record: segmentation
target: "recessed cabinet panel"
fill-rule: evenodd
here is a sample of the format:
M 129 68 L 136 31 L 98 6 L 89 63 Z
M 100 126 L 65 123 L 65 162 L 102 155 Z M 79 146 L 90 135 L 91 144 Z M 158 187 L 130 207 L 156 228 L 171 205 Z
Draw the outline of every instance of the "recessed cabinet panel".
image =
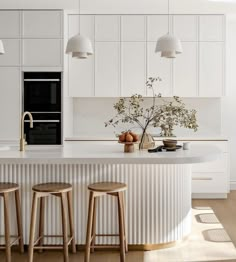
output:
M 18 11 L 7 11 L 3 10 L 5 11 L 0 11 L 0 38 L 19 38 L 20 36 L 20 12 Z
M 156 42 L 151 42 L 147 43 L 147 78 L 150 77 L 159 77 L 163 80 L 155 85 L 155 93 L 157 94 L 161 92 L 162 96 L 167 96 L 165 97 L 171 96 L 171 60 L 169 59 L 164 59 L 160 57 L 160 54 L 156 54 L 155 51 Z M 151 96 L 153 95 L 151 90 L 147 88 L 147 96 Z
M 173 34 L 180 38 L 181 41 L 197 41 L 198 36 L 197 25 L 197 16 L 193 15 L 174 15 L 173 18 Z
M 120 96 L 120 44 L 117 42 L 97 42 L 95 48 L 96 52 L 95 65 L 95 96 L 102 97 L 116 97 Z
M 69 55 L 69 61 L 68 74 L 69 80 L 68 84 L 69 88 L 69 96 L 72 97 L 93 97 L 94 95 L 94 56 L 90 56 L 89 58 L 85 59 L 81 59 L 73 58 Z
M 62 12 L 60 11 L 37 11 L 33 10 L 35 11 L 23 11 L 23 37 L 26 38 L 61 38 L 62 36 Z
M 200 41 L 224 41 L 224 15 L 203 15 L 199 16 L 199 23 Z
M 122 89 L 121 94 L 123 96 L 130 96 L 136 94 L 146 95 L 146 90 L 145 86 L 146 78 L 146 43 L 140 42 L 123 42 L 121 49 L 121 81 L 122 79 L 121 85 Z
M 95 41 L 119 41 L 120 39 L 120 16 L 114 15 L 98 15 L 96 16 L 95 17 Z
M 63 65 L 62 64 L 62 51 L 61 53 L 62 40 L 56 39 L 26 39 L 24 40 L 23 41 L 23 66 L 51 66 L 55 67 Z
M 168 16 L 166 15 L 151 15 L 147 16 L 147 41 L 157 41 L 157 39 L 166 34 L 167 34 L 168 30 Z
M 68 34 L 69 38 L 79 33 L 79 29 L 81 34 L 82 35 L 87 36 L 92 42 L 94 39 L 94 16 L 90 15 L 81 15 L 79 19 L 79 15 L 69 15 L 68 21 L 69 25 L 68 30 L 69 28 Z M 80 23 L 80 28 L 79 26 Z
M 146 17 L 142 15 L 126 15 L 121 17 L 121 41 L 145 41 L 146 39 Z
M 198 54 L 197 49 L 198 44 L 195 42 L 184 42 L 182 43 L 184 52 L 174 60 L 173 76 L 174 90 L 174 95 L 185 97 L 196 97 L 198 94 L 197 89 L 198 91 L 197 84 L 198 81 L 197 76 L 197 58 Z
M 203 97 L 219 97 L 223 95 L 224 81 L 224 43 L 218 42 L 210 43 L 212 42 L 200 42 L 200 48 L 199 53 L 200 51 L 199 68 L 199 95 Z
M 5 51 L 5 54 L 0 57 L 0 66 L 19 66 L 20 64 L 20 40 L 16 39 L 2 39 Z
M 1 108 L 0 113 L 0 120 L 1 124 L 0 135 L 0 140 L 19 140 L 19 134 L 20 112 L 20 69 L 13 67 L 0 67 L 0 77 L 1 83 L 0 88 L 1 92 L 0 101 Z

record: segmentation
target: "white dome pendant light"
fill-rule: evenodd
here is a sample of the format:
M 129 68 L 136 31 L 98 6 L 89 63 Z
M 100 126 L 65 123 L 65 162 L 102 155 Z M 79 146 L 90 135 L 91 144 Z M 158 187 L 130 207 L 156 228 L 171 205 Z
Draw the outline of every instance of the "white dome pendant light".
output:
M 84 59 L 88 58 L 88 56 L 93 54 L 93 50 L 91 41 L 90 40 L 90 39 L 84 36 L 80 35 L 80 0 L 79 1 L 79 33 L 69 39 L 67 44 L 66 51 L 67 54 L 72 53 L 72 56 L 73 58 Z
M 170 33 L 170 5 L 169 1 L 171 0 L 168 0 L 168 33 L 158 39 L 156 47 L 155 52 L 161 52 L 161 57 L 172 58 L 176 58 L 177 53 L 178 54 L 180 54 L 183 52 L 182 47 L 182 45 L 180 39 Z
M 5 53 L 4 46 L 2 40 L 0 40 L 0 55 L 6 54 Z

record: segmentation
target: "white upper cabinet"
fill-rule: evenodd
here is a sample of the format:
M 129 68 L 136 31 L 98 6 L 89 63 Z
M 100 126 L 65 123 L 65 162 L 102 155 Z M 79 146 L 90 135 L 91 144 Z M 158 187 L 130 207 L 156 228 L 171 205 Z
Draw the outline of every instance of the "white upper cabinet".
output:
M 167 34 L 168 30 L 168 16 L 166 15 L 148 15 L 147 18 L 147 41 L 157 41 L 157 39 L 166 34 Z
M 20 85 L 21 81 L 20 74 L 20 69 L 16 67 L 0 67 L 0 82 L 1 80 L 0 89 L 1 94 L 0 99 L 0 103 L 1 107 L 0 114 L 0 121 L 2 124 L 0 131 L 0 140 L 15 140 L 15 141 L 19 139 L 20 115 Z
M 200 42 L 200 48 L 199 53 L 200 51 L 199 66 L 199 95 L 205 97 L 219 97 L 224 95 L 224 43 L 218 42 Z
M 62 40 L 58 39 L 24 39 L 23 42 L 23 66 L 33 66 L 44 67 L 53 67 L 62 66 Z
M 95 59 L 95 96 L 100 97 L 116 97 L 120 96 L 120 44 L 117 42 L 97 42 L 95 48 L 96 52 Z
M 0 66 L 20 66 L 21 61 L 20 60 L 20 39 L 2 39 L 5 51 L 5 54 L 0 57 Z
M 22 15 L 23 23 L 22 21 L 23 27 L 23 38 L 61 38 L 62 36 L 62 12 L 60 11 L 35 11 L 28 10 L 30 11 L 23 11 Z
M 200 31 L 199 40 L 202 41 L 224 41 L 225 27 L 225 22 L 224 24 L 225 18 L 223 15 L 200 15 L 199 18 L 199 33 Z
M 124 15 L 126 16 L 121 16 L 121 41 L 146 41 L 146 17 L 141 15 Z
M 82 59 L 72 58 L 71 55 L 66 55 L 66 59 L 68 59 L 67 67 L 68 75 L 68 95 L 71 97 L 94 97 L 94 59 L 96 52 L 91 56 L 87 59 Z M 81 34 L 86 35 L 92 41 L 92 45 L 94 45 L 94 16 L 88 15 L 84 15 L 80 16 L 74 14 L 69 16 L 68 24 L 69 22 L 67 39 L 79 33 L 79 22 L 80 24 L 80 30 Z
M 19 38 L 20 36 L 21 29 L 20 28 L 20 11 L 7 11 L 3 10 L 5 11 L 0 11 L 0 38 Z
M 181 41 L 197 41 L 198 39 L 198 32 L 197 27 L 198 29 L 197 22 L 197 16 L 195 15 L 174 15 L 173 18 L 173 34 L 177 36 Z
M 95 41 L 120 41 L 120 16 L 116 15 L 99 15 L 95 16 Z
M 198 54 L 197 48 L 198 50 L 198 44 L 195 42 L 184 42 L 182 43 L 184 52 L 180 55 L 173 61 L 174 65 L 173 70 L 173 81 L 174 85 L 173 90 L 173 94 L 177 96 L 186 97 L 196 97 L 198 94 L 198 77 L 197 72 L 198 72 L 197 68 Z
M 146 79 L 146 43 L 140 42 L 123 42 L 121 48 L 121 96 L 130 96 L 135 94 L 146 95 L 146 89 L 145 85 Z
M 154 42 L 148 42 L 147 45 L 147 78 L 152 77 L 159 77 L 163 80 L 157 84 L 155 90 L 156 95 L 157 94 L 161 92 L 162 96 L 171 96 L 172 94 L 171 81 L 171 63 L 172 63 L 170 59 L 165 59 L 161 58 L 159 53 L 155 53 L 155 49 L 156 43 Z M 147 89 L 147 96 L 152 96 L 152 91 L 149 89 Z

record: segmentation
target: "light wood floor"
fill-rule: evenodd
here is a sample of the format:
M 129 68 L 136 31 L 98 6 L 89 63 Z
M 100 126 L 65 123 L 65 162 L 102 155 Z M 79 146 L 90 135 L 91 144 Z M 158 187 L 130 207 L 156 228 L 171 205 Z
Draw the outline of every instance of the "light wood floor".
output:
M 193 206 L 204 207 L 211 207 L 221 223 L 229 235 L 234 245 L 236 246 L 236 191 L 232 191 L 226 200 L 193 200 Z M 63 262 L 63 260 L 61 252 L 46 251 L 42 255 L 35 252 L 34 262 Z M 91 258 L 91 262 L 114 262 L 119 261 L 119 252 L 109 252 L 96 252 Z M 145 252 L 135 251 L 132 252 L 130 251 L 127 256 L 126 262 L 151 262 L 155 260 L 150 259 L 151 253 L 148 254 L 149 259 L 147 259 Z M 13 252 L 12 262 L 27 262 L 27 254 L 22 255 L 17 252 Z M 78 252 L 74 255 L 70 254 L 70 262 L 78 262 L 83 261 L 83 252 Z M 3 250 L 0 253 L 0 262 L 5 262 L 5 256 Z M 236 262 L 236 258 L 235 260 L 213 260 L 216 262 L 223 261 L 228 262 L 232 261 Z M 183 262 L 188 261 L 176 258 L 176 260 L 170 260 L 174 262 L 177 261 Z M 213 262 L 213 261 L 206 258 L 205 262 Z M 159 262 L 164 262 L 163 260 Z M 194 262 L 198 262 L 197 260 Z

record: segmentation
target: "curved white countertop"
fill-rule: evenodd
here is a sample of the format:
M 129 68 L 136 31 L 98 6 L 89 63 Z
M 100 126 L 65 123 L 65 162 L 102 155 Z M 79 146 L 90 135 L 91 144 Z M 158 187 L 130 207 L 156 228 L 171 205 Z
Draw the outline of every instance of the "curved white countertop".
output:
M 79 142 L 67 142 L 62 146 L 26 146 L 25 152 L 20 152 L 18 147 L 3 148 L 0 152 L 0 163 L 66 163 L 89 164 L 168 164 L 188 164 L 212 161 L 220 157 L 221 153 L 221 150 L 215 146 L 207 145 L 192 145 L 190 150 L 184 150 L 180 149 L 175 152 L 167 152 L 149 153 L 145 150 L 141 151 L 136 151 L 133 153 L 123 153 L 123 145 L 119 144 L 116 142 L 93 142 L 81 141 Z

